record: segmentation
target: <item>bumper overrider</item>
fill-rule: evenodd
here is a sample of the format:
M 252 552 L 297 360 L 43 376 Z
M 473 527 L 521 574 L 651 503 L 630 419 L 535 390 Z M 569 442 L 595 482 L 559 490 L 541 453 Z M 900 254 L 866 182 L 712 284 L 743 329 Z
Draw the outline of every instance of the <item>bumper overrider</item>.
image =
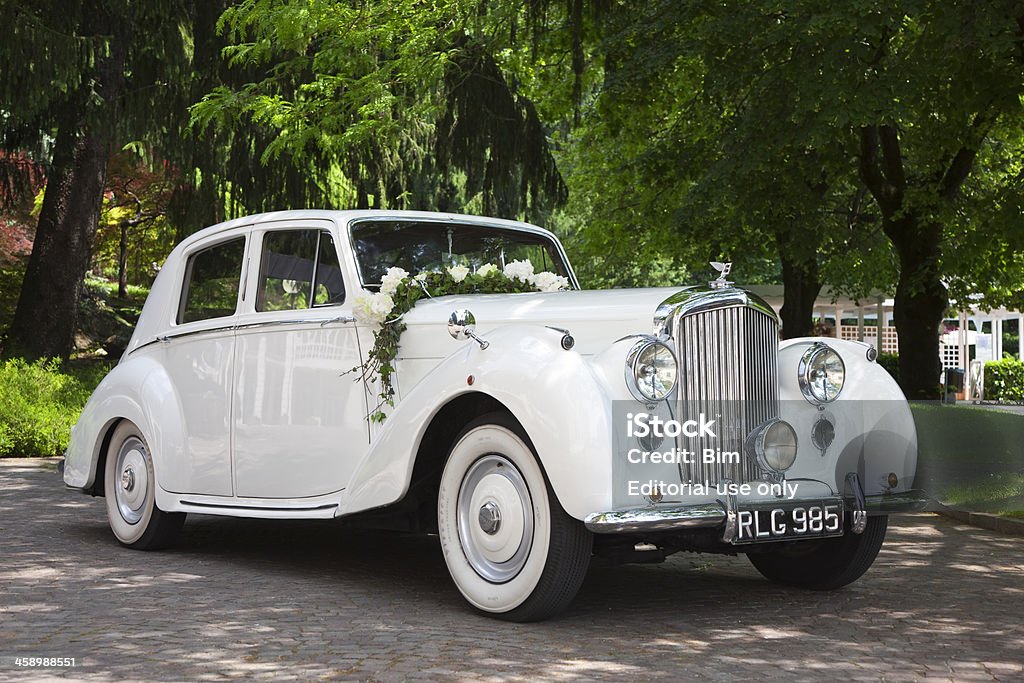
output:
M 737 503 L 734 495 L 709 503 L 687 504 L 670 503 L 592 513 L 584 519 L 586 529 L 599 534 L 615 534 L 682 531 L 700 528 L 721 527 L 723 542 L 735 542 L 737 535 Z M 847 488 L 853 490 L 853 496 L 835 496 L 835 501 L 842 504 L 850 518 L 850 529 L 855 533 L 861 533 L 865 528 L 867 516 L 922 510 L 930 500 L 924 491 L 918 490 L 865 496 L 858 477 L 854 472 L 846 477 Z

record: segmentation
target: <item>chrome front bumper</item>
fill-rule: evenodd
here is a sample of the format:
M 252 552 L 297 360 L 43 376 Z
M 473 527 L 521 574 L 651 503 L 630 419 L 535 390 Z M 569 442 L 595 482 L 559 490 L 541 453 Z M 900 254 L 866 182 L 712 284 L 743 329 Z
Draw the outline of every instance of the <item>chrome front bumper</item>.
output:
M 587 516 L 584 521 L 586 528 L 592 532 L 603 534 L 620 534 L 640 532 L 655 532 L 724 526 L 729 517 L 728 502 L 719 502 L 688 505 L 682 504 L 667 504 L 594 513 Z M 865 496 L 862 510 L 868 514 L 915 511 L 923 508 L 930 500 L 923 491 L 914 490 L 900 493 Z M 854 497 L 844 497 L 848 511 L 859 512 L 859 505 Z

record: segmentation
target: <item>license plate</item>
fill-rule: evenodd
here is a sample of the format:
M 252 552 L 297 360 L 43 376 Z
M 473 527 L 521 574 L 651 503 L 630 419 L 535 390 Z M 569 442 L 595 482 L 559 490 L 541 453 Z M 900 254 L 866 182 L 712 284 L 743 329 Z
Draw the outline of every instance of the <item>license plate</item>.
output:
M 838 500 L 804 501 L 796 504 L 778 505 L 761 505 L 741 508 L 737 510 L 737 533 L 733 544 L 744 544 L 799 539 L 819 538 L 843 535 L 843 516 L 844 510 L 842 500 Z

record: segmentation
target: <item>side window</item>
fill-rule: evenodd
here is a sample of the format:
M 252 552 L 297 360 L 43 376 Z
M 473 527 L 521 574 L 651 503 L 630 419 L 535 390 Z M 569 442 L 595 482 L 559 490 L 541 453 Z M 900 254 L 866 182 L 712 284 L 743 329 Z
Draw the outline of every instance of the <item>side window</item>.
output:
M 245 237 L 238 237 L 193 254 L 188 260 L 177 320 L 178 324 L 233 315 L 236 309 L 245 243 Z
M 339 304 L 345 300 L 345 288 L 334 240 L 330 233 L 321 231 L 316 269 L 316 281 L 314 306 L 321 306 Z
M 317 232 L 310 230 L 281 230 L 264 234 L 261 264 L 260 288 L 256 304 L 256 311 L 275 311 L 308 308 L 310 289 L 313 276 Z
M 260 276 L 260 285 L 256 305 L 257 312 L 304 309 L 314 306 L 337 304 L 344 300 L 344 287 L 339 263 L 333 240 L 329 233 L 311 229 L 274 231 L 264 234 Z

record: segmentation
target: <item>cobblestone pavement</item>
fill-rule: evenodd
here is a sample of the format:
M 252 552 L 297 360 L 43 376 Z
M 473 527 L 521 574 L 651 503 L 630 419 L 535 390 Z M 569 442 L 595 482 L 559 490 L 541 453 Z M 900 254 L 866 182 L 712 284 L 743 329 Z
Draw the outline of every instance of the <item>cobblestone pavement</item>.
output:
M 864 579 L 835 593 L 813 593 L 777 587 L 761 579 L 744 558 L 677 554 L 664 564 L 593 569 L 571 609 L 559 620 L 516 626 L 479 616 L 464 606 L 448 576 L 435 538 L 349 531 L 329 522 L 277 522 L 191 517 L 175 550 L 157 553 L 134 552 L 118 546 L 106 526 L 102 502 L 63 488 L 50 463 L 0 460 L 0 680 L 221 680 L 230 679 L 487 680 L 666 679 L 903 680 L 922 677 L 952 680 L 1024 680 L 1024 539 L 1000 536 L 927 514 L 895 518 L 879 560 Z M 26 671 L 14 666 L 14 656 L 75 657 L 75 668 Z

